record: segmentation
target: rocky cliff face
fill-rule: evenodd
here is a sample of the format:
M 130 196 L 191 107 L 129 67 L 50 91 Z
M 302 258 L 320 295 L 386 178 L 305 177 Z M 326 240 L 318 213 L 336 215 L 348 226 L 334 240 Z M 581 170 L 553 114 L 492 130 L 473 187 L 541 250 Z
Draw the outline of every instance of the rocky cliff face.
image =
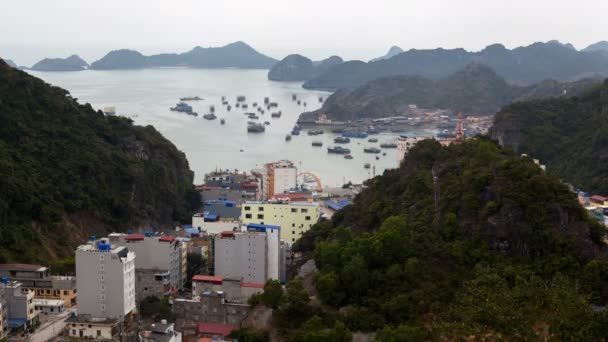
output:
M 89 67 L 88 63 L 81 58 L 77 55 L 72 55 L 66 58 L 46 58 L 38 62 L 31 67 L 32 70 L 41 71 L 79 71 L 84 70 Z
M 405 51 L 400 48 L 401 47 L 396 46 L 392 46 L 387 53 L 383 56 L 370 60 L 370 62 L 376 62 L 382 60 L 389 59 Z

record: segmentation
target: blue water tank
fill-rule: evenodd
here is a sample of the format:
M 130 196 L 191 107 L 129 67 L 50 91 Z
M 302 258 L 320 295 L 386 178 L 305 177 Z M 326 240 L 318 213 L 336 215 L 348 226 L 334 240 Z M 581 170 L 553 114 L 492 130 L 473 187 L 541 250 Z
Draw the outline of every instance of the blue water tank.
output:
M 95 241 L 96 240 L 96 236 L 95 235 L 91 235 L 89 238 L 89 241 Z
M 4 284 L 8 284 L 9 280 L 9 278 L 5 276 L 4 276 L 0 278 L 0 283 Z

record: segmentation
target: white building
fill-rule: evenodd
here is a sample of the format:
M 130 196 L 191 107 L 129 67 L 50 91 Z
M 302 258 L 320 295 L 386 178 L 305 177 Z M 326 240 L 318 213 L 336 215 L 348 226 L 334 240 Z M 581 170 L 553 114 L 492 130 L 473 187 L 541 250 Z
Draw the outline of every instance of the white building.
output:
M 397 145 L 397 161 L 399 166 L 404 158 L 409 152 L 409 151 L 415 144 L 424 139 L 414 136 L 402 135 L 398 138 Z
M 215 236 L 215 252 L 214 257 L 215 275 L 228 279 L 237 280 L 247 283 L 263 284 L 269 279 L 281 280 L 281 258 L 285 257 L 280 245 L 280 230 L 278 226 L 250 224 L 247 232 L 225 232 Z
M 260 200 L 267 200 L 272 198 L 277 194 L 288 192 L 289 190 L 297 187 L 297 169 L 291 161 L 285 160 L 281 160 L 279 161 L 265 164 L 263 168 L 254 170 L 252 172 L 258 179 Z
M 50 314 L 52 315 L 59 314 L 65 311 L 65 303 L 63 300 L 51 299 L 46 299 L 34 298 L 33 303 L 35 310 L 42 314 L 46 314 L 46 315 Z
M 76 250 L 76 279 L 78 298 L 78 315 L 89 315 L 94 318 L 102 318 L 121 319 L 135 309 L 135 264 L 136 254 L 123 246 L 111 245 L 108 239 L 100 239 L 81 246 Z

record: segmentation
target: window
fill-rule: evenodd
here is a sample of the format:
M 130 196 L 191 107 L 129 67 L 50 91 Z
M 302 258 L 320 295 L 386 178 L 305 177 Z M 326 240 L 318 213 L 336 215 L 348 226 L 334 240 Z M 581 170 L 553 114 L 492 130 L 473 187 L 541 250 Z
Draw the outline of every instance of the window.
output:
M 291 212 L 294 213 L 298 212 L 297 211 L 297 208 L 291 208 Z
M 104 260 L 104 255 L 102 254 L 100 254 L 99 257 L 100 260 Z
M 252 214 L 245 214 L 245 218 L 250 219 L 252 218 Z
M 295 227 L 295 223 L 292 223 L 292 227 Z
M 74 329 L 72 329 L 72 335 L 75 336 L 76 336 L 76 330 Z
M 308 221 L 312 219 L 311 218 L 310 216 L 306 216 L 305 219 L 306 220 Z
M 308 211 L 308 209 L 302 208 L 301 211 L 303 213 L 307 213 Z
M 101 330 L 97 330 L 97 337 L 100 337 L 101 335 Z
M 259 219 L 264 219 L 264 215 L 262 214 L 258 214 L 257 217 Z
M 250 206 L 246 206 L 245 205 L 244 210 L 247 211 L 251 210 L 251 207 Z
M 63 294 L 67 296 L 68 295 L 68 291 L 66 290 L 62 291 L 65 293 Z
M 295 231 L 292 231 L 292 234 L 295 234 Z
M 264 211 L 264 207 L 260 207 L 259 206 L 258 211 Z

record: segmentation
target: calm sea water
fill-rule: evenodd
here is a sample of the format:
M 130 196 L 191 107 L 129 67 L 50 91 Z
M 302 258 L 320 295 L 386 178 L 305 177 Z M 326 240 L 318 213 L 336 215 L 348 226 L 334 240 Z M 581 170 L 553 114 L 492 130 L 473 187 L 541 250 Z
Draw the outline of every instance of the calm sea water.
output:
M 366 139 L 351 139 L 351 143 L 344 146 L 350 148 L 354 159 L 346 160 L 342 155 L 327 154 L 327 146 L 334 146 L 333 139 L 338 135 L 328 132 L 318 136 L 308 136 L 304 131 L 289 142 L 285 142 L 285 135 L 290 132 L 301 112 L 318 108 L 320 104 L 318 98 L 330 96 L 327 92 L 304 90 L 299 82 L 291 83 L 267 81 L 265 70 L 247 70 L 225 69 L 218 70 L 182 69 L 145 69 L 147 70 L 60 72 L 29 72 L 51 84 L 65 88 L 82 103 L 89 102 L 96 110 L 108 106 L 115 106 L 118 115 L 131 117 L 138 125 L 152 125 L 186 154 L 191 168 L 195 173 L 195 183 L 201 183 L 205 173 L 217 169 L 249 170 L 265 163 L 281 159 L 288 159 L 296 163 L 301 171 L 313 172 L 321 178 L 323 184 L 327 186 L 337 186 L 349 181 L 360 182 L 372 176 L 374 172 L 379 175 L 387 168 L 397 167 L 395 149 L 383 150 L 388 154 L 376 160 L 375 155 L 363 153 L 364 146 L 376 146 L 383 142 L 392 142 L 396 140 L 396 134 L 386 133 L 375 136 L 380 141 L 376 144 L 368 143 Z M 260 122 L 271 121 L 263 134 L 248 134 L 246 130 L 248 119 L 244 112 L 257 112 L 252 106 L 253 102 L 263 103 L 264 97 L 269 97 L 272 102 L 278 102 L 283 117 L 272 119 L 269 111 L 260 116 Z M 200 96 L 205 100 L 189 102 L 200 115 L 196 117 L 168 110 L 184 96 Z M 249 108 L 245 110 L 234 107 L 238 95 L 246 95 Z M 214 105 L 218 119 L 211 121 L 203 119 L 202 115 L 209 112 L 209 105 Z M 418 130 L 409 132 L 422 136 L 431 136 L 435 132 L 428 130 Z M 221 105 L 221 96 L 225 96 L 232 106 L 231 112 Z M 298 98 L 307 103 L 307 108 L 292 101 L 292 94 L 297 94 Z M 311 143 L 316 140 L 323 141 L 323 147 L 312 147 Z M 365 162 L 373 165 L 369 170 L 364 168 Z M 225 125 L 220 124 L 220 118 L 227 120 Z

